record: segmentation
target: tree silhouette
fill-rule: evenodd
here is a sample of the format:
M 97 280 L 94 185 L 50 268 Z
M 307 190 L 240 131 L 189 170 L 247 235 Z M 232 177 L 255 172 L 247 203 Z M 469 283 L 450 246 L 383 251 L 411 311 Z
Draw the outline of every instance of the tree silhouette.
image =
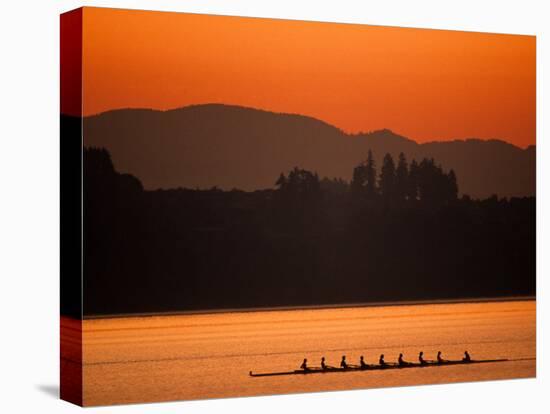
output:
M 307 227 L 311 228 L 319 214 L 322 195 L 321 188 L 321 183 L 318 174 L 307 170 L 296 167 L 285 176 L 282 172 L 276 183 L 278 189 L 275 195 L 275 204 L 274 215 L 278 224 L 283 228 L 293 231 Z
M 375 163 L 372 151 L 369 149 L 366 161 L 361 163 L 354 168 L 351 185 L 352 194 L 357 198 L 371 200 L 376 196 L 377 192 Z
M 361 198 L 365 195 L 366 181 L 366 163 L 362 162 L 354 168 L 352 177 L 351 186 L 351 190 L 353 195 L 357 198 Z
M 418 197 L 418 189 L 419 167 L 417 162 L 414 158 L 410 164 L 409 171 L 409 175 L 407 181 L 407 199 L 410 201 L 417 201 Z
M 365 166 L 365 188 L 367 197 L 372 198 L 374 197 L 377 191 L 376 182 L 376 168 L 374 159 L 373 154 L 371 150 L 368 151 L 367 160 Z
M 282 173 L 281 173 L 275 184 L 280 189 L 284 189 L 286 186 L 288 182 L 286 176 Z
M 113 165 L 110 154 L 105 148 L 99 148 L 92 147 L 88 148 L 84 148 L 83 152 L 84 168 L 85 172 L 90 176 L 100 176 L 111 175 L 115 174 L 114 166 Z
M 435 206 L 451 202 L 457 198 L 458 190 L 456 175 L 452 169 L 447 175 L 440 165 L 436 165 L 434 159 L 423 159 L 419 165 L 417 174 L 418 192 L 418 197 L 424 204 Z
M 321 189 L 320 180 L 318 174 L 307 170 L 296 167 L 286 176 L 282 173 L 281 173 L 276 183 L 279 188 L 279 192 L 285 200 L 303 204 L 309 202 L 319 200 L 321 193 Z
M 325 176 L 320 182 L 321 191 L 327 193 L 335 195 L 341 195 L 347 193 L 349 189 L 348 183 L 344 180 L 340 178 L 335 178 L 331 179 Z
M 440 196 L 440 180 L 439 178 L 440 172 L 435 164 L 434 159 L 430 159 L 424 158 L 419 165 L 418 183 L 419 199 L 428 204 L 435 204 Z
M 449 199 L 452 200 L 456 200 L 458 196 L 458 188 L 457 179 L 455 173 L 453 169 L 451 169 L 448 174 L 448 183 Z
M 409 171 L 405 155 L 401 152 L 398 159 L 398 165 L 396 170 L 395 185 L 395 194 L 396 198 L 399 202 L 403 202 L 407 199 Z
M 386 203 L 390 203 L 395 194 L 396 173 L 394 161 L 391 154 L 387 153 L 384 157 L 380 175 L 379 186 L 380 192 L 385 202 Z

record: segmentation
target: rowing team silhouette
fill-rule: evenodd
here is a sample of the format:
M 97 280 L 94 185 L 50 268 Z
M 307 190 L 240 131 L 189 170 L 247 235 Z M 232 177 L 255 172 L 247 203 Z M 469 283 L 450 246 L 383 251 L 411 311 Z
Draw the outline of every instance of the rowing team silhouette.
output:
M 346 356 L 343 355 L 340 364 L 340 369 L 357 368 L 366 369 L 370 366 L 364 361 L 362 354 L 360 357 L 359 365 L 348 364 L 346 360 Z M 424 360 L 424 354 L 421 350 L 418 357 L 419 363 L 421 365 L 425 365 L 429 363 L 435 363 L 442 364 L 449 361 L 442 358 L 442 352 L 438 351 L 436 361 Z M 404 366 L 413 365 L 413 363 L 405 361 L 401 352 L 398 358 L 397 366 Z M 323 370 L 336 368 L 326 364 L 325 357 L 321 357 L 321 369 Z M 391 364 L 384 360 L 384 354 L 381 354 L 379 360 L 379 366 L 387 366 Z M 299 369 L 306 370 L 312 369 L 307 364 L 307 358 L 304 358 L 303 362 Z M 470 362 L 471 358 L 467 350 L 465 352 L 461 362 Z

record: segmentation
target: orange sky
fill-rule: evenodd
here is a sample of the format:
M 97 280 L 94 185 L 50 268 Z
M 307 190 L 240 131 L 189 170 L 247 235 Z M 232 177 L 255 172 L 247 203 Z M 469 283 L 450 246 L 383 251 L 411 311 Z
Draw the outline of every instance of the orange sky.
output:
M 420 142 L 470 137 L 503 139 L 522 147 L 535 143 L 536 51 L 535 37 L 323 23 L 94 8 L 84 8 L 83 33 L 83 111 L 87 115 L 118 108 L 139 107 L 168 109 L 194 104 L 215 102 L 241 105 L 281 112 L 298 113 L 316 117 L 349 132 L 387 128 Z

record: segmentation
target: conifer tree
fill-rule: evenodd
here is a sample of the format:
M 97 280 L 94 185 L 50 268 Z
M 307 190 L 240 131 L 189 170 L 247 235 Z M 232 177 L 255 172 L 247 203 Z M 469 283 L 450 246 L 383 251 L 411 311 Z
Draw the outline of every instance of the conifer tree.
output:
M 385 201 L 391 201 L 395 194 L 395 185 L 396 177 L 395 164 L 391 154 L 387 153 L 384 158 L 381 170 L 379 185 L 380 192 L 383 197 Z
M 398 159 L 398 165 L 396 171 L 396 178 L 395 193 L 396 197 L 399 201 L 403 201 L 407 199 L 408 181 L 409 171 L 408 166 L 405 155 L 401 152 Z

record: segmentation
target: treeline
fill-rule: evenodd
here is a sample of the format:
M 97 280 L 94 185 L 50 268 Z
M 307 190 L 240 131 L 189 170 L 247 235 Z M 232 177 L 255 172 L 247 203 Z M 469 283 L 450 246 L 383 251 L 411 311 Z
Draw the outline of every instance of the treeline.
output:
M 139 181 L 133 176 L 116 172 L 108 152 L 102 149 L 84 149 L 84 315 L 278 306 L 290 306 L 535 294 L 535 199 L 527 198 L 473 200 L 466 196 L 458 198 L 457 178 L 451 170 L 447 172 L 433 160 L 407 161 L 403 154 L 396 162 L 387 154 L 379 172 L 368 153 L 365 162 L 355 167 L 352 181 L 322 178 L 314 172 L 296 168 L 274 179 L 275 188 L 255 192 L 183 189 L 144 191 Z
M 422 203 L 426 205 L 439 205 L 451 203 L 457 199 L 458 193 L 457 179 L 454 170 L 446 171 L 432 159 L 423 158 L 420 163 L 413 159 L 409 166 L 405 154 L 400 153 L 396 164 L 391 154 L 387 153 L 384 157 L 379 174 L 375 164 L 373 153 L 369 149 L 366 161 L 362 162 L 353 169 L 352 182 L 348 183 L 340 178 L 330 179 L 326 177 L 321 180 L 316 172 L 295 168 L 286 175 L 282 172 L 275 184 L 282 193 L 293 194 L 298 197 L 314 197 L 323 191 L 341 194 L 350 191 L 355 201 L 365 201 L 369 202 L 382 201 L 385 206 L 401 206 L 405 204 Z
M 369 150 L 367 160 L 356 167 L 353 172 L 353 179 L 351 183 L 351 189 L 356 197 L 362 197 L 366 199 L 374 199 L 379 195 L 386 203 L 401 204 L 407 202 L 416 202 L 420 201 L 429 204 L 444 204 L 456 200 L 458 193 L 458 186 L 455 172 L 451 169 L 448 173 L 444 172 L 441 166 L 437 165 L 433 159 L 424 159 L 419 163 L 413 159 L 409 167 L 404 153 L 399 154 L 397 166 L 389 153 L 384 156 L 380 174 L 377 173 L 372 152 Z

